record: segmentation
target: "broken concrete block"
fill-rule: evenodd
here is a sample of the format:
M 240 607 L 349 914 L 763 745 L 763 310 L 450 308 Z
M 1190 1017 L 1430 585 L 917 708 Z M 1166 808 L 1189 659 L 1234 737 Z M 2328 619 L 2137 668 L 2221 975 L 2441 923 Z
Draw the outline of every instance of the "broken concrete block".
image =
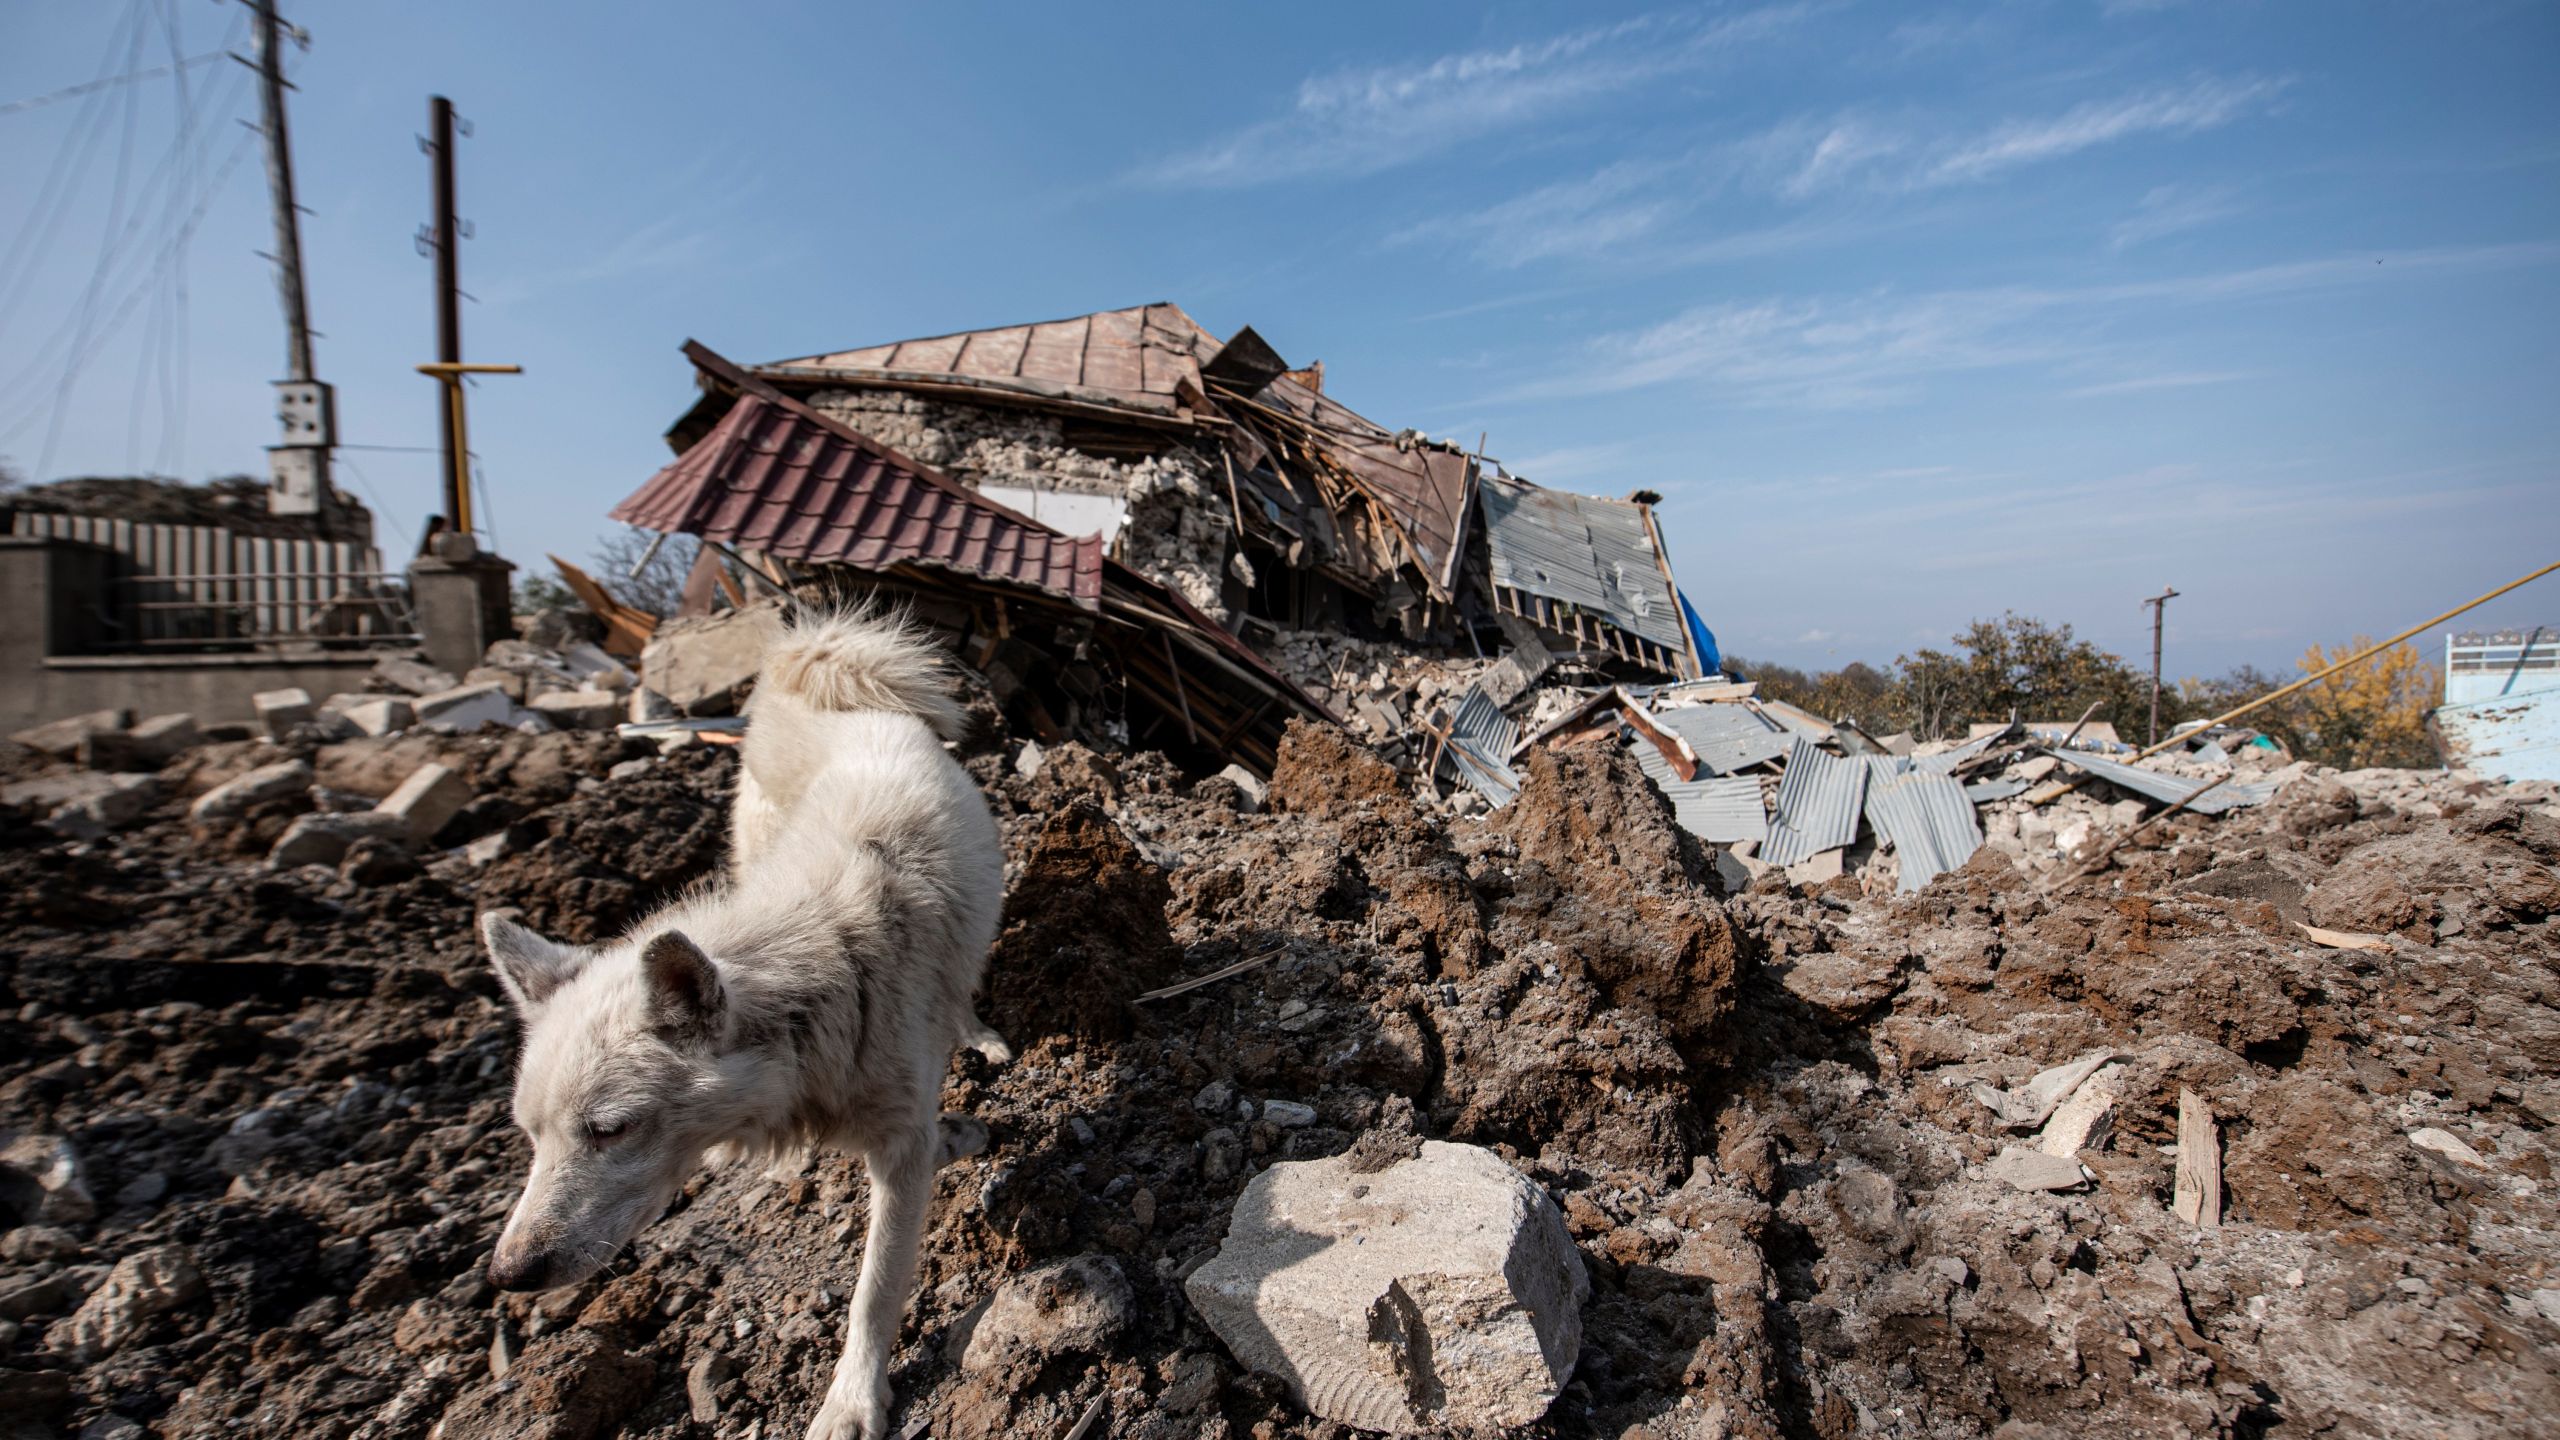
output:
M 619 721 L 625 707 L 623 697 L 609 690 L 582 689 L 557 691 L 536 696 L 530 703 L 530 709 L 544 716 L 559 728 L 567 730 L 604 730 L 613 728 Z
M 1787 881 L 1794 885 L 1819 885 L 1841 877 L 1845 872 L 1845 848 L 1834 848 L 1819 852 L 1787 868 L 1785 874 Z
M 95 1216 L 96 1208 L 82 1160 L 70 1141 L 62 1137 L 38 1134 L 20 1137 L 0 1151 L 0 1205 L 15 1224 L 60 1224 L 87 1221 Z
M 675 718 L 674 706 L 664 696 L 649 688 L 643 687 L 631 690 L 628 713 L 628 723 L 641 724 L 654 723 Z
M 1261 809 L 1267 799 L 1267 785 L 1250 771 L 1238 764 L 1229 764 L 1215 777 L 1232 783 L 1242 794 L 1246 802 L 1243 808 L 1245 813 L 1256 813 Z
M 456 687 L 419 698 L 413 705 L 417 727 L 461 734 L 471 733 L 490 723 L 508 725 L 515 719 L 516 705 L 502 687 L 494 684 L 477 684 Z
M 648 686 L 667 698 L 681 712 L 691 715 L 733 714 L 742 688 L 755 677 L 765 652 L 786 633 L 780 604 L 761 603 L 713 617 L 682 620 L 660 627 L 643 652 L 642 672 Z
M 49 1347 L 87 1365 L 115 1352 L 143 1331 L 151 1319 L 197 1300 L 206 1293 L 205 1282 L 189 1251 L 173 1244 L 154 1247 L 121 1259 L 100 1286 L 69 1319 L 47 1333 Z
M 1970 1089 L 1975 1098 L 1992 1111 L 1996 1119 L 2006 1128 L 2021 1130 L 2038 1127 L 2095 1072 L 2113 1058 L 2113 1052 L 2101 1048 L 2066 1064 L 2042 1070 L 2017 1089 L 2005 1092 L 1978 1082 Z
M 461 774 L 442 764 L 429 763 L 418 768 L 377 805 L 375 813 L 392 816 L 400 821 L 404 842 L 423 846 L 475 797 L 473 788 Z
M 189 818 L 194 823 L 219 822 L 235 820 L 253 807 L 306 792 L 314 781 L 314 771 L 302 760 L 289 760 L 251 770 L 206 792 L 190 807 Z
M 1530 1425 L 1546 1412 L 1577 1359 L 1587 1278 L 1560 1214 L 1543 1191 L 1482 1147 L 1425 1141 L 1418 1156 L 1370 1173 L 1357 1173 L 1349 1156 L 1275 1164 L 1245 1188 L 1220 1251 L 1185 1282 L 1189 1300 L 1245 1368 L 1272 1373 L 1315 1415 L 1365 1429 L 1401 1434 Z
M 1136 1294 L 1117 1263 L 1105 1257 L 1086 1255 L 1030 1270 L 1005 1282 L 969 1328 L 960 1357 L 961 1368 L 972 1372 L 1012 1367 L 1031 1372 L 1060 1354 L 1102 1354 L 1113 1339 L 1136 1326 Z
M 407 729 L 415 723 L 415 709 L 408 700 L 393 696 L 366 696 L 348 706 L 343 712 L 345 719 L 366 735 L 379 737 Z
M 2408 1132 L 2408 1139 L 2415 1146 L 2472 1169 L 2489 1169 L 2489 1163 L 2477 1150 L 2452 1133 L 2437 1127 L 2423 1127 Z
M 263 734 L 270 740 L 281 741 L 295 725 L 310 721 L 317 713 L 317 708 L 309 692 L 297 687 L 259 693 L 252 696 L 252 708 Z
M 494 686 L 502 690 L 513 701 L 522 705 L 529 695 L 528 676 L 520 671 L 498 667 L 482 666 L 470 670 L 464 677 L 464 686 Z
M 375 679 L 397 690 L 415 696 L 428 695 L 456 688 L 461 682 L 450 673 L 415 659 L 403 657 L 386 657 L 377 661 L 372 672 Z
M 85 740 L 93 733 L 119 731 L 131 724 L 133 713 L 126 709 L 111 709 L 72 716 L 13 733 L 10 738 L 17 743 L 59 759 L 74 759 Z
M 628 691 L 638 680 L 630 669 L 593 644 L 578 641 L 560 651 L 559 660 L 580 683 L 590 688 L 611 690 L 617 692 Z
M 92 789 L 57 808 L 45 822 L 47 828 L 70 839 L 92 839 L 141 819 L 157 802 L 161 791 L 156 777 L 146 774 L 92 774 L 88 777 L 97 782 Z
M 83 737 L 78 754 L 79 762 L 87 768 L 111 771 L 145 771 L 158 769 L 186 749 L 200 743 L 202 736 L 191 714 L 179 713 L 152 717 L 124 730 L 95 730 Z
M 2081 1166 L 2074 1158 L 2053 1155 L 2022 1146 L 2013 1146 L 2005 1150 L 1985 1167 L 1984 1173 L 1989 1178 L 2003 1181 L 2022 1191 L 2057 1191 L 2078 1188 L 2086 1179 Z
M 271 849 L 267 863 L 271 869 L 288 870 L 307 865 L 337 866 L 359 839 L 375 838 L 405 845 L 408 837 L 407 824 L 401 816 L 377 811 L 347 813 L 314 812 L 297 817 Z

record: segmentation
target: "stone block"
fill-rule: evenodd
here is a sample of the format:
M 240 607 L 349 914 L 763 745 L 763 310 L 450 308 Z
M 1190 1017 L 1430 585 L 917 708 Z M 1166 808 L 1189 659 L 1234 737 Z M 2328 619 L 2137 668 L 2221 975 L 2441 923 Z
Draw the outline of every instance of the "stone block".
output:
M 410 701 L 396 696 L 365 696 L 350 705 L 343 712 L 345 719 L 364 734 L 377 737 L 392 734 L 409 728 L 416 722 L 415 710 Z
M 783 613 L 778 603 L 761 603 L 713 617 L 680 621 L 661 627 L 643 652 L 642 669 L 647 685 L 688 715 L 723 715 L 735 712 L 742 689 L 754 678 L 768 649 L 785 635 Z
M 403 840 L 410 845 L 424 845 L 475 797 L 473 787 L 461 774 L 442 764 L 429 763 L 418 768 L 376 806 L 376 813 L 393 816 L 401 822 Z
M 317 706 L 307 691 L 298 687 L 258 693 L 252 697 L 252 709 L 263 734 L 272 741 L 282 741 L 293 726 L 312 720 L 317 713 Z
M 493 686 L 503 691 L 511 701 L 522 704 L 529 694 L 527 674 L 520 670 L 491 666 L 482 666 L 471 669 L 464 678 L 465 686 Z
M 0 788 L 0 803 L 43 815 L 44 827 L 65 838 L 90 839 L 133 822 L 146 814 L 159 797 L 158 780 L 149 774 L 112 774 L 90 770 L 41 776 Z
M 402 657 L 386 657 L 376 662 L 372 672 L 376 680 L 396 690 L 415 696 L 429 695 L 455 688 L 461 683 L 454 675 L 417 659 Z
M 206 1294 L 206 1284 L 189 1251 L 175 1244 L 154 1247 L 123 1258 L 74 1315 L 46 1335 L 49 1346 L 86 1365 L 114 1353 L 141 1332 L 152 1318 L 194 1302 Z
M 279 838 L 267 858 L 270 869 L 287 870 L 309 865 L 337 866 L 356 842 L 369 837 L 405 845 L 408 839 L 408 824 L 402 816 L 378 811 L 346 813 L 315 812 L 298 817 Z
M 1035 1372 L 1051 1359 L 1067 1354 L 1103 1354 L 1112 1340 L 1135 1327 L 1137 1312 L 1134 1290 L 1117 1264 L 1107 1257 L 1087 1255 L 1037 1268 L 1005 1281 L 969 1329 L 959 1355 L 962 1369 L 973 1372 L 1000 1369 Z
M 1587 1278 L 1559 1212 L 1540 1188 L 1481 1147 L 1425 1141 L 1419 1155 L 1369 1173 L 1357 1172 L 1350 1157 L 1275 1164 L 1247 1185 L 1220 1251 L 1185 1282 L 1188 1299 L 1245 1368 L 1278 1376 L 1302 1405 L 1320 1418 L 1386 1433 L 1492 1430 L 1534 1424 L 1550 1406 L 1578 1357 Z
M 560 652 L 560 660 L 580 683 L 586 687 L 620 692 L 630 690 L 637 679 L 630 669 L 595 645 L 581 642 L 570 645 Z
M 422 697 L 414 703 L 416 723 L 421 728 L 464 734 L 476 731 L 484 724 L 508 725 L 515 719 L 516 704 L 502 687 L 495 684 L 474 684 L 461 686 Z
M 622 696 L 609 690 L 583 689 L 550 692 L 536 696 L 528 707 L 564 730 L 611 730 L 621 719 L 626 703 Z
M 638 686 L 631 691 L 628 712 L 628 723 L 641 724 L 658 722 L 676 718 L 674 706 L 665 697 L 654 690 Z
M 10 737 L 13 741 L 58 759 L 74 759 L 85 741 L 93 733 L 121 731 L 131 723 L 134 713 L 128 709 L 109 709 L 72 716 L 13 733 Z
M 77 1223 L 94 1218 L 96 1207 L 81 1157 L 68 1138 L 37 1134 L 19 1137 L 0 1151 L 0 1203 L 13 1224 L 44 1224 Z
M 289 760 L 251 770 L 209 790 L 191 805 L 188 818 L 197 824 L 234 821 L 254 807 L 308 791 L 315 777 L 311 766 L 300 760 Z

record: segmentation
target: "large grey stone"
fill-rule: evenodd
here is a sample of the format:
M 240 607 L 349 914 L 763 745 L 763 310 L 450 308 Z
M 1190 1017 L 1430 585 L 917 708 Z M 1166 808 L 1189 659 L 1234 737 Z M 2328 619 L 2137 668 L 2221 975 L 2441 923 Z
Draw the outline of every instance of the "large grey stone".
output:
M 19 1137 L 0 1150 L 0 1203 L 15 1216 L 16 1223 L 43 1224 L 86 1221 L 97 1212 L 82 1158 L 67 1138 L 39 1134 Z
M 643 652 L 642 673 L 645 684 L 686 714 L 718 715 L 734 712 L 739 690 L 754 678 L 767 650 L 785 634 L 783 613 L 778 603 L 762 603 L 714 617 L 678 621 L 660 628 Z
M 336 866 L 358 840 L 373 838 L 406 846 L 408 839 L 408 823 L 402 815 L 377 811 L 346 813 L 316 812 L 299 816 L 279 838 L 268 856 L 269 867 L 282 871 L 308 865 Z
M 401 840 L 410 845 L 424 845 L 475 796 L 472 786 L 460 773 L 442 764 L 429 763 L 412 772 L 394 791 L 377 805 L 376 812 L 394 817 L 401 823 Z
M 1050 1359 L 1063 1354 L 1098 1354 L 1136 1323 L 1136 1303 L 1133 1288 L 1117 1264 L 1107 1257 L 1087 1255 L 1044 1266 L 1006 1280 L 970 1328 L 960 1357 L 963 1370 L 980 1371 L 1010 1367 L 1035 1370 Z
M 1365 1429 L 1395 1433 L 1527 1426 L 1549 1408 L 1577 1360 L 1588 1280 L 1559 1213 L 1541 1189 L 1482 1147 L 1427 1141 L 1418 1156 L 1364 1175 L 1348 1157 L 1273 1165 L 1245 1188 L 1220 1251 L 1185 1282 L 1193 1305 L 1244 1367 L 1277 1375 L 1312 1414 Z
M 112 709 L 71 716 L 14 733 L 9 737 L 14 741 L 58 759 L 70 759 L 76 756 L 86 738 L 96 732 L 121 730 L 131 723 L 134 714 L 127 709 Z
M 608 690 L 579 689 L 548 692 L 534 697 L 528 707 L 562 730 L 612 730 L 620 721 L 628 703 L 622 695 Z
M 0 788 L 0 801 L 26 810 L 43 812 L 45 828 L 71 839 L 92 839 L 141 818 L 159 798 L 157 778 L 147 774 L 115 774 L 81 771 L 41 776 Z
M 252 707 L 263 734 L 272 741 L 283 741 L 293 727 L 312 720 L 317 713 L 317 707 L 308 691 L 297 687 L 259 693 L 252 696 Z
M 342 713 L 349 722 L 366 735 L 378 737 L 408 729 L 415 721 L 414 707 L 408 700 L 395 696 L 367 696 L 348 705 Z
M 423 696 L 455 688 L 461 682 L 450 673 L 418 660 L 405 657 L 385 657 L 377 661 L 373 669 L 374 677 L 384 684 L 413 696 Z
M 310 788 L 315 776 L 309 764 L 298 759 L 279 762 L 244 773 L 209 790 L 191 805 L 189 819 L 198 823 L 234 821 L 255 806 L 302 793 Z
M 422 697 L 414 702 L 416 723 L 421 728 L 464 734 L 473 733 L 489 722 L 507 726 L 515 719 L 516 705 L 505 689 L 495 683 L 460 686 Z

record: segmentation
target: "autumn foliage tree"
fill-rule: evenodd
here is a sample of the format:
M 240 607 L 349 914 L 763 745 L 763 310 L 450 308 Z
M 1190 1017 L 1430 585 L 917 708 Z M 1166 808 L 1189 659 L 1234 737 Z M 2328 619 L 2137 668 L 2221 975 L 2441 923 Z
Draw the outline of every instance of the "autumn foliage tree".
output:
M 2387 767 L 2428 768 L 2442 763 L 2426 727 L 2426 717 L 2441 693 L 2441 675 L 2413 646 L 2404 642 L 2264 709 L 2246 720 L 2278 735 L 2297 756 L 2342 769 Z M 2371 645 L 2370 637 L 2359 636 L 2335 648 L 2312 645 L 2297 664 L 2304 675 L 2318 672 Z

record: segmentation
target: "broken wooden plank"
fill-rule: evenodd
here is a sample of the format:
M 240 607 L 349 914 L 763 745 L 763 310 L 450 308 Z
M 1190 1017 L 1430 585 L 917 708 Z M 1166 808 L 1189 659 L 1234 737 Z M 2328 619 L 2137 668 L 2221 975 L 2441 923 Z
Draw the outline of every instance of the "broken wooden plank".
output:
M 2382 936 L 2333 930 L 2298 922 L 2296 927 L 2315 943 L 2326 948 L 2374 952 L 2387 952 L 2390 947 Z
M 606 626 L 606 636 L 603 647 L 608 654 L 628 658 L 639 657 L 658 626 L 658 617 L 621 603 L 578 566 L 555 555 L 549 557 L 567 586 Z
M 2217 1124 L 2208 1103 L 2192 1089 L 2181 1087 L 2179 1098 L 2179 1150 L 2176 1167 L 2173 1211 L 2179 1218 L 2204 1229 L 2220 1228 L 2221 1172 Z

